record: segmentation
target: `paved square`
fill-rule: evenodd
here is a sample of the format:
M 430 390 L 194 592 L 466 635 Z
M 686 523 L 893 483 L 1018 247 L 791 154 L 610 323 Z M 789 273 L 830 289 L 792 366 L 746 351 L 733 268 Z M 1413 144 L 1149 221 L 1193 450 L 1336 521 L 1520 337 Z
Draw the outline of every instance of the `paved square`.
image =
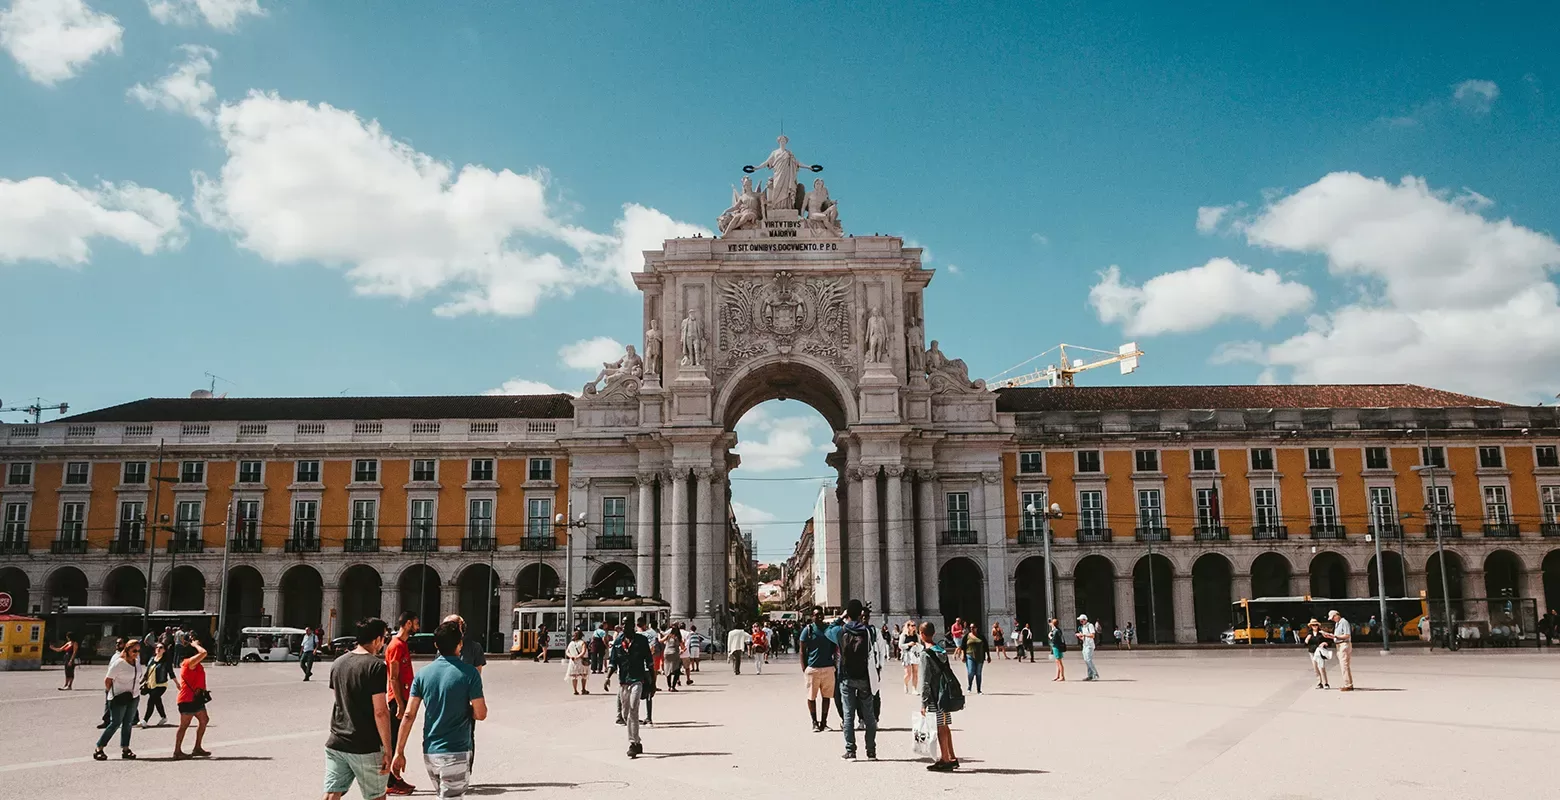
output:
M 801 672 L 793 658 L 735 678 L 722 662 L 707 663 L 691 689 L 657 695 L 656 726 L 644 728 L 645 757 L 628 761 L 624 730 L 612 724 L 612 695 L 599 693 L 600 675 L 589 698 L 570 695 L 561 664 L 494 662 L 485 673 L 491 718 L 479 726 L 474 795 L 597 796 L 627 786 L 633 798 L 795 797 L 799 775 L 818 788 L 854 781 L 875 796 L 927 796 L 949 790 L 985 797 L 1146 798 L 1382 798 L 1555 796 L 1552 753 L 1560 742 L 1560 654 L 1358 652 L 1354 694 L 1315 690 L 1303 650 L 1259 647 L 1254 651 L 1100 652 L 1101 683 L 1082 683 L 1082 663 L 1070 651 L 1066 684 L 1051 683 L 1051 664 L 993 663 L 985 673 L 986 692 L 955 717 L 955 743 L 965 768 L 955 775 L 931 775 L 913 758 L 906 729 L 915 701 L 900 693 L 898 667 L 886 682 L 880 763 L 844 762 L 837 718 L 828 734 L 809 733 Z M 99 763 L 89 759 L 101 703 L 102 665 L 79 670 L 75 693 L 57 692 L 62 672 L 0 673 L 0 797 L 101 798 L 128 779 L 118 798 L 165 797 L 176 787 L 194 787 L 206 797 L 239 798 L 318 798 L 330 704 L 323 663 L 314 682 L 301 683 L 296 664 L 210 668 L 213 760 L 170 763 L 173 729 L 136 730 L 133 745 L 141 761 Z M 426 788 L 413 736 L 411 782 Z

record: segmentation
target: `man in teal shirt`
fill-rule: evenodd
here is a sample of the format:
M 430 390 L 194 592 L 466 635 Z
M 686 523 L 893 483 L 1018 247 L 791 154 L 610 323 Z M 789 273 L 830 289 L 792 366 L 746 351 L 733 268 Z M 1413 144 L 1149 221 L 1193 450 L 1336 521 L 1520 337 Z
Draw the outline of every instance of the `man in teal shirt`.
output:
M 463 636 L 459 623 L 448 620 L 437 627 L 433 639 L 440 657 L 418 673 L 412 683 L 409 702 L 396 746 L 393 772 L 400 775 L 405 767 L 405 751 L 410 732 L 421 706 L 426 705 L 428 711 L 423 728 L 423 749 L 425 766 L 438 798 L 456 798 L 465 796 L 469 777 L 469 756 L 473 748 L 473 723 L 485 719 L 487 712 L 480 673 L 473 667 L 459 660 Z

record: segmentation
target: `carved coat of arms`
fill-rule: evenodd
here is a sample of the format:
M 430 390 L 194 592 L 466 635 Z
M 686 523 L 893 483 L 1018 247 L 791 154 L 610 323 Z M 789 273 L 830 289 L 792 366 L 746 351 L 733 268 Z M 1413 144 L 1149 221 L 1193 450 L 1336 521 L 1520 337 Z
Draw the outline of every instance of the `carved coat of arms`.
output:
M 737 278 L 717 282 L 720 299 L 720 359 L 717 371 L 728 373 L 747 361 L 768 353 L 788 354 L 795 351 L 812 354 L 848 372 L 854 363 L 849 355 L 852 344 L 852 330 L 849 320 L 849 300 L 850 280 L 846 278 L 799 278 L 789 271 L 779 271 L 769 278 Z

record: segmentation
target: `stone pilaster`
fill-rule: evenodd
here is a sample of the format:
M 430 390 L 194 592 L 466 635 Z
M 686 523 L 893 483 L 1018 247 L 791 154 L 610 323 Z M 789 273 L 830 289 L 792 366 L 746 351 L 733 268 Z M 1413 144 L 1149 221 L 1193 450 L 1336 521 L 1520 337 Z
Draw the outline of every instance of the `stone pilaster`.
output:
M 696 483 L 696 507 L 694 541 L 693 572 L 695 587 L 687 616 L 701 624 L 708 626 L 708 616 L 705 612 L 705 601 L 714 596 L 714 575 L 718 553 L 714 536 L 715 522 L 712 484 L 718 474 L 711 468 L 696 468 L 694 472 Z
M 688 591 L 689 541 L 688 534 L 689 514 L 687 493 L 689 476 L 687 470 L 674 470 L 671 481 L 672 493 L 671 505 L 672 523 L 670 531 L 670 550 L 663 576 L 662 596 L 671 606 L 671 612 L 674 616 L 685 615 L 688 607 Z
M 919 512 L 916 517 L 916 534 L 919 544 L 919 561 L 917 565 L 917 577 L 921 602 L 920 615 L 926 619 L 941 622 L 938 582 L 937 526 L 940 515 L 938 500 L 937 474 L 931 470 L 919 470 L 918 475 Z
M 858 526 L 861 545 L 859 558 L 862 565 L 862 582 L 856 597 L 878 609 L 883 609 L 881 580 L 882 568 L 882 554 L 880 544 L 877 479 L 878 466 L 857 468 L 853 475 L 860 489 L 860 518 Z
M 887 517 L 883 522 L 887 543 L 888 571 L 889 578 L 887 612 L 891 619 L 900 619 L 910 615 L 914 606 L 914 554 L 910 538 L 913 534 L 911 521 L 904 512 L 904 485 L 905 469 L 897 464 L 885 468 Z
M 649 597 L 654 595 L 653 577 L 655 553 L 654 508 L 654 493 L 655 473 L 643 472 L 636 475 L 638 509 L 635 542 L 636 551 L 635 580 L 638 594 Z
M 1194 643 L 1196 639 L 1195 607 L 1191 575 L 1173 575 L 1172 580 L 1172 602 L 1174 618 L 1174 641 L 1178 643 Z
M 982 472 L 983 522 L 975 527 L 981 531 L 985 551 L 986 595 L 986 613 L 988 620 L 992 618 L 1002 619 L 1012 617 L 1012 576 L 1007 565 L 1007 530 L 1004 499 L 1000 471 Z

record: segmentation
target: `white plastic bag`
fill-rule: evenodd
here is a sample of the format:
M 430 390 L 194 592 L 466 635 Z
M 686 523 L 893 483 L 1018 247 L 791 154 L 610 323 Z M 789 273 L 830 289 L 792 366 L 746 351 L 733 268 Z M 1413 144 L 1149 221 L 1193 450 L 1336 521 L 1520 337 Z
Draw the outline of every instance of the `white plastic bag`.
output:
M 913 739 L 913 749 L 916 754 L 923 757 L 935 758 L 938 754 L 937 728 L 935 716 L 930 714 L 912 713 L 911 728 Z

